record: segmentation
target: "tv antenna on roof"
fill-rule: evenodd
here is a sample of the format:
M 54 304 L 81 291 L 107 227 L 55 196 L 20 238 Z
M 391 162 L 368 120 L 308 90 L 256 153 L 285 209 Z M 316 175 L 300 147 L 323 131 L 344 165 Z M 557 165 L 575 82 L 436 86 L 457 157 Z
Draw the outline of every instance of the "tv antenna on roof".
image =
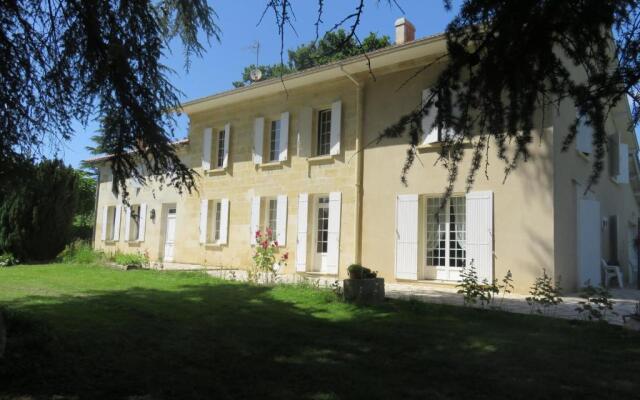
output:
M 259 58 L 260 42 L 256 40 L 252 46 L 250 46 L 250 48 L 255 50 L 256 54 L 256 61 L 255 68 L 253 68 L 250 72 L 250 78 L 252 82 L 256 82 L 260 80 L 262 77 L 262 71 L 258 68 L 259 64 Z

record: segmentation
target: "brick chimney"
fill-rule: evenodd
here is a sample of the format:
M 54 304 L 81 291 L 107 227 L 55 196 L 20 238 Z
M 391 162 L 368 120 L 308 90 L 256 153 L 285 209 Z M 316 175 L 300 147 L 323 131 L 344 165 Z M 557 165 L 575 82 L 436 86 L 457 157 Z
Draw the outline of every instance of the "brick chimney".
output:
M 410 42 L 415 39 L 415 27 L 410 21 L 403 17 L 400 17 L 395 22 L 395 44 L 398 45 Z

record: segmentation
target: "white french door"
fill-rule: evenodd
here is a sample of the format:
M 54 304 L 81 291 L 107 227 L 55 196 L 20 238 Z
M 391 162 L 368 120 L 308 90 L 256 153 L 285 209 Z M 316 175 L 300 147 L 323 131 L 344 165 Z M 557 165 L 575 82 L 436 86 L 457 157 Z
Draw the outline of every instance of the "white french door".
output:
M 329 225 L 329 196 L 318 196 L 315 203 L 315 217 L 314 252 L 314 271 L 319 272 L 328 272 L 328 247 Z
M 425 224 L 426 251 L 425 264 L 430 276 L 435 276 L 436 280 L 460 281 L 460 274 L 465 265 L 466 257 L 466 201 L 464 196 L 456 196 L 450 198 L 441 209 L 441 198 L 427 198 L 425 214 L 426 219 Z
M 164 261 L 171 262 L 174 260 L 175 240 L 176 218 L 176 207 L 168 208 L 166 219 L 165 243 L 164 248 Z

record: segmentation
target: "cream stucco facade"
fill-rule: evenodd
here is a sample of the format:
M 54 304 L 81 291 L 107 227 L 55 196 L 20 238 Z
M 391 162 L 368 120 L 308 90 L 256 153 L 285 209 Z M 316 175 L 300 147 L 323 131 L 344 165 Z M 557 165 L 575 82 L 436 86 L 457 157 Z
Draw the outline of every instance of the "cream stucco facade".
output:
M 579 287 L 579 215 L 576 210 L 582 196 L 599 203 L 601 217 L 617 216 L 615 241 L 611 241 L 611 225 L 603 222 L 598 245 L 605 259 L 619 261 L 627 277 L 635 256 L 632 243 L 637 234 L 638 206 L 634 195 L 637 179 L 635 156 L 630 158 L 631 183 L 618 183 L 605 172 L 599 184 L 587 193 L 583 192 L 591 166 L 587 158 L 574 149 L 560 153 L 561 143 L 575 114 L 572 104 L 563 104 L 559 110 L 546 110 L 535 133 L 541 138 L 530 145 L 531 158 L 516 169 L 503 183 L 505 165 L 489 152 L 488 177 L 481 171 L 470 194 L 464 191 L 470 156 L 464 159 L 451 205 L 446 208 L 446 223 L 435 225 L 427 205 L 442 194 L 447 181 L 447 170 L 436 164 L 438 143 L 421 146 L 405 187 L 399 180 L 407 149 L 406 139 L 374 141 L 381 130 L 420 104 L 423 90 L 433 84 L 441 63 L 409 80 L 417 70 L 444 52 L 444 37 L 435 36 L 369 53 L 374 81 L 362 56 L 286 76 L 283 82 L 274 79 L 184 104 L 190 120 L 188 140 L 178 146 L 183 161 L 200 175 L 197 192 L 180 195 L 169 189 L 150 186 L 131 189 L 131 205 L 143 205 L 143 234 L 133 234 L 130 221 L 127 235 L 126 211 L 111 192 L 108 157 L 95 161 L 101 172 L 97 209 L 95 247 L 110 252 L 146 252 L 152 260 L 199 264 L 211 267 L 245 268 L 251 263 L 253 230 L 271 224 L 279 230 L 281 251 L 291 255 L 283 273 L 318 274 L 345 278 L 347 266 L 357 262 L 376 270 L 388 281 L 457 280 L 457 269 L 472 252 L 485 277 L 500 279 L 511 269 L 517 291 L 525 292 L 543 269 L 561 279 L 566 289 Z M 637 154 L 637 143 L 625 124 L 628 111 L 625 104 L 607 123 L 611 134 L 627 145 L 630 154 Z M 320 131 L 326 132 L 327 154 L 319 155 Z M 273 129 L 280 129 L 277 143 L 273 146 Z M 267 162 L 276 146 L 277 161 Z

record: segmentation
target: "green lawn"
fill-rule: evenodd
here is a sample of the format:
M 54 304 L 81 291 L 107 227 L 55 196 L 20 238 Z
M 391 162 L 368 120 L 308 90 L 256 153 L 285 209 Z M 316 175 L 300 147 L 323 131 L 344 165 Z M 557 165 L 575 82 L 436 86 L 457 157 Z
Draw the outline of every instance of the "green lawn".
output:
M 331 292 L 295 287 L 257 287 L 212 279 L 203 274 L 113 270 L 102 267 L 54 264 L 0 268 L 0 303 L 6 307 L 9 320 L 8 354 L 0 363 L 0 397 L 51 398 L 56 395 L 90 399 L 103 398 L 115 399 L 138 395 L 146 399 L 219 399 L 252 398 L 294 399 L 464 399 L 637 398 L 640 394 L 640 336 L 626 332 L 620 327 L 392 300 L 377 308 L 358 307 L 338 302 Z

